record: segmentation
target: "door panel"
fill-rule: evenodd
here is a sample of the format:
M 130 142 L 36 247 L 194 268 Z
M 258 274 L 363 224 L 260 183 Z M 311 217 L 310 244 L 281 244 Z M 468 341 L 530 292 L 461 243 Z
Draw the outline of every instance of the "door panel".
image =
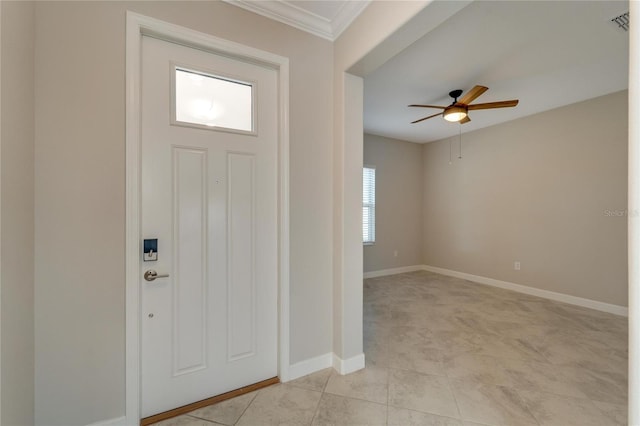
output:
M 277 72 L 271 69 L 144 36 L 142 47 L 142 238 L 158 238 L 158 261 L 141 263 L 142 271 L 152 269 L 170 276 L 149 282 L 141 278 L 142 328 L 142 413 L 145 417 L 277 376 L 277 137 Z M 176 122 L 171 106 L 177 63 L 191 70 L 251 84 L 254 92 L 253 131 L 235 132 L 199 124 L 196 128 Z M 209 92 L 196 106 L 210 103 L 212 115 L 215 98 Z
M 207 151 L 181 147 L 173 147 L 172 158 L 172 181 L 173 241 L 173 299 L 174 303 L 173 314 L 174 370 L 174 375 L 192 372 L 197 369 L 206 368 L 207 302 L 208 273 L 207 268 L 208 247 L 207 240 L 208 221 L 207 216 L 208 205 L 207 182 Z
M 228 230 L 229 242 L 227 251 L 229 258 L 228 266 L 229 274 L 228 287 L 229 301 L 228 322 L 229 326 L 228 333 L 229 338 L 228 347 L 229 361 L 255 354 L 255 288 L 254 275 L 255 267 L 254 263 L 255 249 L 255 215 L 254 206 L 255 202 L 254 161 L 254 155 L 229 153 L 227 162 L 228 178 L 228 211 L 229 225 Z

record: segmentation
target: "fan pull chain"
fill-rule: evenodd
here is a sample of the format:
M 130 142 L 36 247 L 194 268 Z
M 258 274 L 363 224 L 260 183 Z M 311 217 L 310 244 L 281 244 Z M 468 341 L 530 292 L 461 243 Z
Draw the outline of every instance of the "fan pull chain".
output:
M 451 166 L 452 162 L 452 138 L 449 138 L 449 149 L 450 147 L 449 163 Z
M 459 127 L 459 159 L 462 159 L 462 148 L 461 131 L 462 125 L 460 122 Z

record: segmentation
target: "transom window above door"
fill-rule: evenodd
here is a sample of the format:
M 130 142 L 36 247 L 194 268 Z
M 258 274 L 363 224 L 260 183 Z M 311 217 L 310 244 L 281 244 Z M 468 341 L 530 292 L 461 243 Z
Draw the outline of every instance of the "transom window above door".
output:
M 180 67 L 175 65 L 173 69 L 172 90 L 173 99 L 172 106 L 172 124 L 192 127 L 248 133 L 255 133 L 254 92 L 254 83 L 241 81 Z

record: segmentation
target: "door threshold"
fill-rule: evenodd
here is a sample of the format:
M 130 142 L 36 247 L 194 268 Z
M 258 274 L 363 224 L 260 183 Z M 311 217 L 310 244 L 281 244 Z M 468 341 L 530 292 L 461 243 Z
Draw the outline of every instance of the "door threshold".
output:
M 161 413 L 147 417 L 140 420 L 140 426 L 147 426 L 168 419 L 179 416 L 204 407 L 208 406 L 248 393 L 276 384 L 280 383 L 279 377 L 274 377 L 269 379 L 215 396 Z

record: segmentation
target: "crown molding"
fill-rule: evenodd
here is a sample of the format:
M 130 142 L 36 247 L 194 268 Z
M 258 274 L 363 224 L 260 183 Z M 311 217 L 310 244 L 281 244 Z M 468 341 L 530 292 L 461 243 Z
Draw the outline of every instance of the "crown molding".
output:
M 344 1 L 340 10 L 334 18 L 332 24 L 333 40 L 338 38 L 364 10 L 371 2 L 373 0 L 360 0 L 356 1 L 350 0 L 352 1 Z
M 332 20 L 325 18 L 286 1 L 282 0 L 259 1 L 243 0 L 222 0 L 228 3 L 240 7 L 244 9 L 283 23 L 333 42 L 369 4 L 371 0 L 344 1 L 339 11 Z

